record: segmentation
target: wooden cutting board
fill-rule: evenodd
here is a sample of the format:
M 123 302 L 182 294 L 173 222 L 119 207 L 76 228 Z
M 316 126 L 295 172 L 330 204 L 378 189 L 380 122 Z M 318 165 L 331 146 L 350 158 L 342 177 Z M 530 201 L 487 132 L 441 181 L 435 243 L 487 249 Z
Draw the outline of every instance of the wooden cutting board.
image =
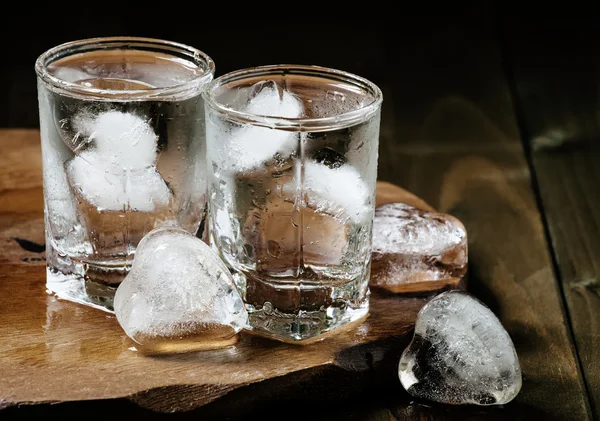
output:
M 18 404 L 124 398 L 128 398 L 145 407 L 166 412 L 189 410 L 219 399 L 228 399 L 226 395 L 238 388 L 269 381 L 280 388 L 311 376 L 316 378 L 331 369 L 349 374 L 344 378 L 360 382 L 363 374 L 371 371 L 388 355 L 398 355 L 407 343 L 417 314 L 428 298 L 395 296 L 372 292 L 370 316 L 360 324 L 347 327 L 330 335 L 323 341 L 304 346 L 290 345 L 242 333 L 238 344 L 224 349 L 151 358 L 137 352 L 112 315 L 92 308 L 56 299 L 45 291 L 45 267 L 41 165 L 39 132 L 31 130 L 0 131 L 3 152 L 0 159 L 0 323 L 0 408 Z M 429 205 L 407 191 L 385 182 L 378 182 L 377 205 L 401 200 L 430 210 Z M 260 399 L 260 392 L 270 388 L 258 388 L 253 398 Z

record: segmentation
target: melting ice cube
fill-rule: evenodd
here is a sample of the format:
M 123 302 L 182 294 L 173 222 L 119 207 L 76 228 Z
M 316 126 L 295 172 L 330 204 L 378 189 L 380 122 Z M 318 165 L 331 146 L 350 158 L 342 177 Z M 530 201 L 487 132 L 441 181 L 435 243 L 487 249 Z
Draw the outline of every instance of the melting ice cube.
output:
M 116 174 L 105 169 L 105 163 L 95 151 L 84 151 L 72 159 L 67 166 L 68 176 L 72 189 L 93 205 L 104 210 L 119 211 L 130 209 L 135 211 L 148 212 L 154 211 L 157 207 L 167 205 L 172 195 L 170 190 L 162 177 L 154 167 L 131 170 L 123 170 Z
M 522 383 L 520 364 L 510 336 L 492 311 L 475 298 L 461 291 L 454 290 L 439 294 L 421 309 L 417 318 L 413 340 L 403 353 L 399 365 L 399 378 L 404 388 L 413 396 L 438 402 L 453 404 L 468 404 L 487 405 L 508 403 L 519 393 Z
M 298 118 L 304 113 L 304 109 L 300 99 L 293 94 L 283 88 L 274 81 L 265 81 L 259 82 L 252 86 L 248 102 L 244 111 L 248 113 L 272 117 L 293 118 Z
M 75 122 L 80 132 L 88 135 L 93 145 L 93 151 L 106 160 L 105 165 L 110 164 L 119 170 L 126 169 L 139 169 L 147 167 L 155 163 L 157 156 L 157 137 L 149 122 L 134 114 L 115 111 L 107 111 L 91 119 L 85 115 L 79 117 Z
M 226 167 L 235 169 L 237 171 L 245 171 L 255 168 L 268 161 L 274 159 L 276 155 L 288 156 L 297 148 L 300 134 L 273 128 L 254 126 L 246 126 L 233 131 L 222 158 Z M 253 87 L 244 111 L 253 114 L 272 117 L 297 118 L 303 116 L 304 110 L 301 100 L 291 93 L 283 89 L 273 81 L 260 82 Z
M 368 218 L 371 212 L 369 204 L 369 200 L 372 194 L 357 169 L 349 165 L 339 165 L 333 166 L 308 160 L 302 165 L 296 165 L 295 183 L 289 183 L 283 187 L 286 195 L 291 196 L 303 194 L 308 206 L 318 212 L 328 214 L 342 221 L 347 220 L 357 223 L 361 222 Z
M 247 313 L 240 295 L 235 287 L 231 274 L 215 252 L 201 240 L 181 229 L 161 227 L 147 234 L 139 244 L 131 271 L 118 288 L 114 300 L 116 318 L 128 336 L 150 350 L 206 348 L 230 343 L 235 334 L 247 325 Z
M 428 212 L 404 203 L 391 203 L 376 207 L 373 228 L 373 256 L 372 260 L 371 285 L 395 292 L 416 292 L 437 290 L 450 286 L 456 286 L 466 272 L 468 256 L 466 230 L 459 220 L 449 215 L 435 212 Z
M 92 204 L 104 210 L 118 211 L 130 208 L 137 211 L 150 212 L 158 206 L 167 204 L 172 195 L 164 180 L 155 167 L 157 156 L 157 137 L 149 123 L 141 117 L 132 114 L 115 111 L 108 111 L 92 117 L 87 111 L 74 118 L 73 125 L 82 136 L 87 136 L 89 145 L 72 159 L 67 166 L 67 170 L 71 187 Z

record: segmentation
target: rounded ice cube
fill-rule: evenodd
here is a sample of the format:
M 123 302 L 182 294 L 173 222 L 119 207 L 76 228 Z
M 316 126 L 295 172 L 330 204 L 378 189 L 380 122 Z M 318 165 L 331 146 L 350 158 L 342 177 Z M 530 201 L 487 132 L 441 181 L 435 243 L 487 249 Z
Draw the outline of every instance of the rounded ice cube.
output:
M 202 241 L 182 229 L 174 227 L 161 227 L 150 232 L 139 243 L 131 271 L 118 288 L 114 300 L 114 307 L 118 322 L 128 336 L 140 345 L 142 350 L 150 352 L 173 352 L 215 348 L 235 343 L 237 333 L 247 326 L 248 315 L 241 297 L 235 286 L 230 272 L 214 251 Z
M 114 173 L 103 168 L 102 157 L 94 151 L 84 151 L 72 159 L 67 166 L 68 178 L 72 189 L 83 197 L 90 203 L 102 210 L 115 211 L 122 211 L 128 209 L 144 212 L 153 212 L 159 207 L 166 206 L 172 198 L 172 194 L 161 175 L 154 166 L 129 171 L 124 170 L 119 173 Z
M 157 136 L 148 121 L 137 115 L 116 111 L 109 111 L 100 114 L 92 120 L 79 123 L 85 125 L 84 129 L 90 133 L 90 137 L 93 139 L 94 151 L 107 160 L 111 164 L 120 169 L 126 168 L 135 169 L 145 168 L 155 163 L 157 156 Z
M 499 320 L 489 308 L 468 293 L 456 289 L 439 294 L 421 309 L 417 318 L 413 340 L 403 353 L 399 365 L 399 378 L 404 388 L 413 396 L 438 402 L 453 404 L 498 405 L 508 403 L 519 393 L 522 383 L 522 377 L 518 357 L 511 339 Z

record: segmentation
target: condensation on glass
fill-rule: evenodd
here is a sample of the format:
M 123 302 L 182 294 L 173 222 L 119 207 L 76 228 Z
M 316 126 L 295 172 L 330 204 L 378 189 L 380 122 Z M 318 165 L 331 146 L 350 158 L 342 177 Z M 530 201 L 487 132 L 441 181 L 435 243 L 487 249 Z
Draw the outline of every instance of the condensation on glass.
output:
M 207 142 L 207 163 L 209 170 L 209 240 L 233 272 L 250 314 L 250 323 L 253 330 L 277 339 L 295 342 L 314 338 L 325 332 L 363 317 L 368 313 L 372 230 L 377 170 L 379 128 L 382 94 L 378 87 L 364 78 L 342 71 L 314 66 L 292 65 L 275 65 L 239 70 L 217 78 L 205 90 Z
M 47 270 L 47 288 L 60 297 L 110 310 L 115 289 L 130 269 L 138 242 L 147 232 L 160 225 L 176 225 L 196 234 L 205 217 L 206 207 L 206 184 L 204 106 L 201 94 L 202 88 L 214 78 L 214 63 L 206 54 L 192 47 L 168 41 L 143 38 L 112 37 L 75 41 L 55 47 L 42 54 L 36 61 L 43 165 Z

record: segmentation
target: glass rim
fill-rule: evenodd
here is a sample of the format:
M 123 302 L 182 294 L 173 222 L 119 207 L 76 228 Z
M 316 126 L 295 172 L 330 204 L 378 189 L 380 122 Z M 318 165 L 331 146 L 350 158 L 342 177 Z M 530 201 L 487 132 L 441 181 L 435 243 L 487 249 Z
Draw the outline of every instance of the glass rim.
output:
M 202 94 L 206 105 L 227 119 L 238 123 L 249 124 L 272 128 L 306 131 L 315 131 L 327 129 L 333 126 L 341 128 L 355 125 L 366 120 L 380 108 L 383 100 L 383 93 L 376 84 L 365 78 L 349 72 L 332 68 L 314 65 L 288 64 L 277 64 L 252 67 L 233 71 L 216 78 L 204 87 Z M 273 74 L 290 73 L 294 71 L 316 76 L 320 76 L 331 79 L 337 78 L 353 85 L 369 90 L 373 94 L 374 100 L 357 109 L 326 117 L 307 117 L 289 118 L 260 115 L 241 111 L 228 107 L 214 98 L 214 91 L 219 87 L 224 86 L 231 82 L 241 80 L 263 74 Z
M 177 42 L 154 38 L 125 36 L 87 38 L 63 43 L 49 49 L 37 57 L 35 64 L 35 70 L 39 79 L 52 89 L 68 95 L 76 95 L 103 100 L 112 99 L 141 99 L 174 95 L 184 91 L 198 84 L 207 83 L 213 79 L 215 71 L 215 64 L 212 58 L 204 52 L 194 47 Z M 122 90 L 97 88 L 85 86 L 74 82 L 68 82 L 51 74 L 48 70 L 48 65 L 57 60 L 66 57 L 82 52 L 100 50 L 109 50 L 120 46 L 127 46 L 133 49 L 137 47 L 154 47 L 167 53 L 182 53 L 189 57 L 191 62 L 195 64 L 201 63 L 206 66 L 206 71 L 187 81 L 169 86 L 150 89 L 130 89 Z M 87 51 L 84 47 L 90 47 Z

